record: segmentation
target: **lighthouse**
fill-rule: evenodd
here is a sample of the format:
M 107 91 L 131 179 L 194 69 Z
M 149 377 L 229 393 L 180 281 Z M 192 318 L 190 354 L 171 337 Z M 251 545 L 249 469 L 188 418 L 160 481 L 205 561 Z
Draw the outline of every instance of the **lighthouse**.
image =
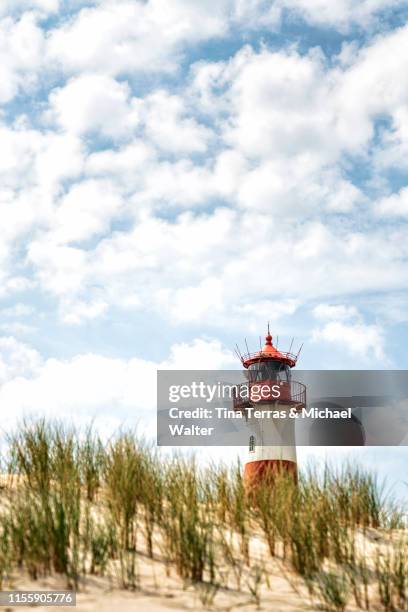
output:
M 292 369 L 296 364 L 300 351 L 296 354 L 280 351 L 274 345 L 268 324 L 268 329 L 263 348 L 254 353 L 238 354 L 245 371 L 247 382 L 239 387 L 234 398 L 234 409 L 244 414 L 247 422 L 248 430 L 248 448 L 244 471 L 244 478 L 247 486 L 253 486 L 279 472 L 287 472 L 296 478 L 297 472 L 295 431 L 296 413 L 306 405 L 306 389 L 303 384 L 292 379 Z M 240 393 L 245 386 L 246 393 Z

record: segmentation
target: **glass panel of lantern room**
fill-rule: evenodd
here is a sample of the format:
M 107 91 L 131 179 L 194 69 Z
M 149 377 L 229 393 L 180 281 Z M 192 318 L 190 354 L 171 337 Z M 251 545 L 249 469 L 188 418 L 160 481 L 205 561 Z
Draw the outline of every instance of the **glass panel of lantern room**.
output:
M 265 380 L 277 380 L 281 364 L 278 362 L 270 361 L 265 362 L 258 362 L 250 365 L 248 369 L 250 370 L 250 377 L 249 377 L 252 382 L 257 382 Z
M 289 382 L 290 382 L 291 378 L 291 372 L 289 366 L 285 365 L 286 364 L 281 364 L 278 376 L 280 381 Z
M 258 362 L 251 364 L 248 368 L 248 378 L 251 382 L 255 382 L 262 379 L 260 378 L 261 372 L 260 367 L 262 364 Z
M 281 365 L 279 362 L 273 361 L 268 361 L 263 364 L 264 366 L 262 374 L 263 374 L 263 380 L 277 380 Z

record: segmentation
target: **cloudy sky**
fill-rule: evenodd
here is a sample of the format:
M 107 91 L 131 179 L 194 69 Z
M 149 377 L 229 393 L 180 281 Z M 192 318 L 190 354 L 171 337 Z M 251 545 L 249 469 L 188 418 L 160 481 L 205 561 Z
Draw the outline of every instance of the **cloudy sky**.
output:
M 0 312 L 0 396 L 4 426 L 25 412 L 75 416 L 78 423 L 94 416 L 108 431 L 116 422 L 149 419 L 153 411 L 156 367 L 237 367 L 231 348 L 245 337 L 255 347 L 268 319 L 282 347 L 295 335 L 297 346 L 303 341 L 302 368 L 407 368 L 408 137 L 408 0 L 274 0 L 67 0 L 2 0 L 0 7 Z

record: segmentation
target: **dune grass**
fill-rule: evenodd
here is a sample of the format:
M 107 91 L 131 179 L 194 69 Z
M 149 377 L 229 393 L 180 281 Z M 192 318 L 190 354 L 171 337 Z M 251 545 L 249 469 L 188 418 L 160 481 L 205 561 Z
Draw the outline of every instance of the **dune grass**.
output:
M 186 586 L 194 586 L 203 607 L 213 606 L 220 588 L 246 592 L 253 603 L 260 607 L 263 589 L 269 588 L 268 559 L 281 564 L 282 574 L 289 576 L 294 586 L 302 584 L 307 587 L 312 607 L 318 605 L 327 610 L 344 610 L 352 602 L 360 609 L 408 610 L 408 538 L 400 510 L 385 494 L 374 475 L 358 467 L 347 465 L 341 470 L 326 468 L 322 474 L 310 469 L 300 474 L 297 484 L 285 474 L 275 475 L 274 481 L 249 492 L 244 489 L 241 465 L 199 468 L 194 459 L 181 456 L 163 458 L 153 446 L 129 433 L 119 433 L 105 445 L 92 430 L 78 432 L 54 423 L 39 422 L 23 425 L 9 437 L 3 464 L 4 480 L 0 495 L 0 587 L 20 568 L 35 579 L 55 572 L 66 576 L 67 585 L 78 589 L 81 577 L 91 574 L 102 575 L 115 572 L 123 589 L 142 589 L 138 567 L 142 556 L 163 560 L 168 571 L 177 574 Z M 255 539 L 264 543 L 266 556 L 261 557 L 254 544 Z

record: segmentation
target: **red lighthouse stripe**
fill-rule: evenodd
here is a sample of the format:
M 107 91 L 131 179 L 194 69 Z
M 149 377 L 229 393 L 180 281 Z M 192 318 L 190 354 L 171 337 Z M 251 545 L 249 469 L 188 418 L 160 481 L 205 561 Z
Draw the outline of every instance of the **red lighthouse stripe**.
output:
M 296 462 L 288 460 L 271 459 L 269 460 L 264 460 L 252 461 L 245 464 L 244 473 L 244 481 L 247 486 L 252 486 L 279 473 L 287 473 L 291 475 L 297 480 L 297 466 Z

